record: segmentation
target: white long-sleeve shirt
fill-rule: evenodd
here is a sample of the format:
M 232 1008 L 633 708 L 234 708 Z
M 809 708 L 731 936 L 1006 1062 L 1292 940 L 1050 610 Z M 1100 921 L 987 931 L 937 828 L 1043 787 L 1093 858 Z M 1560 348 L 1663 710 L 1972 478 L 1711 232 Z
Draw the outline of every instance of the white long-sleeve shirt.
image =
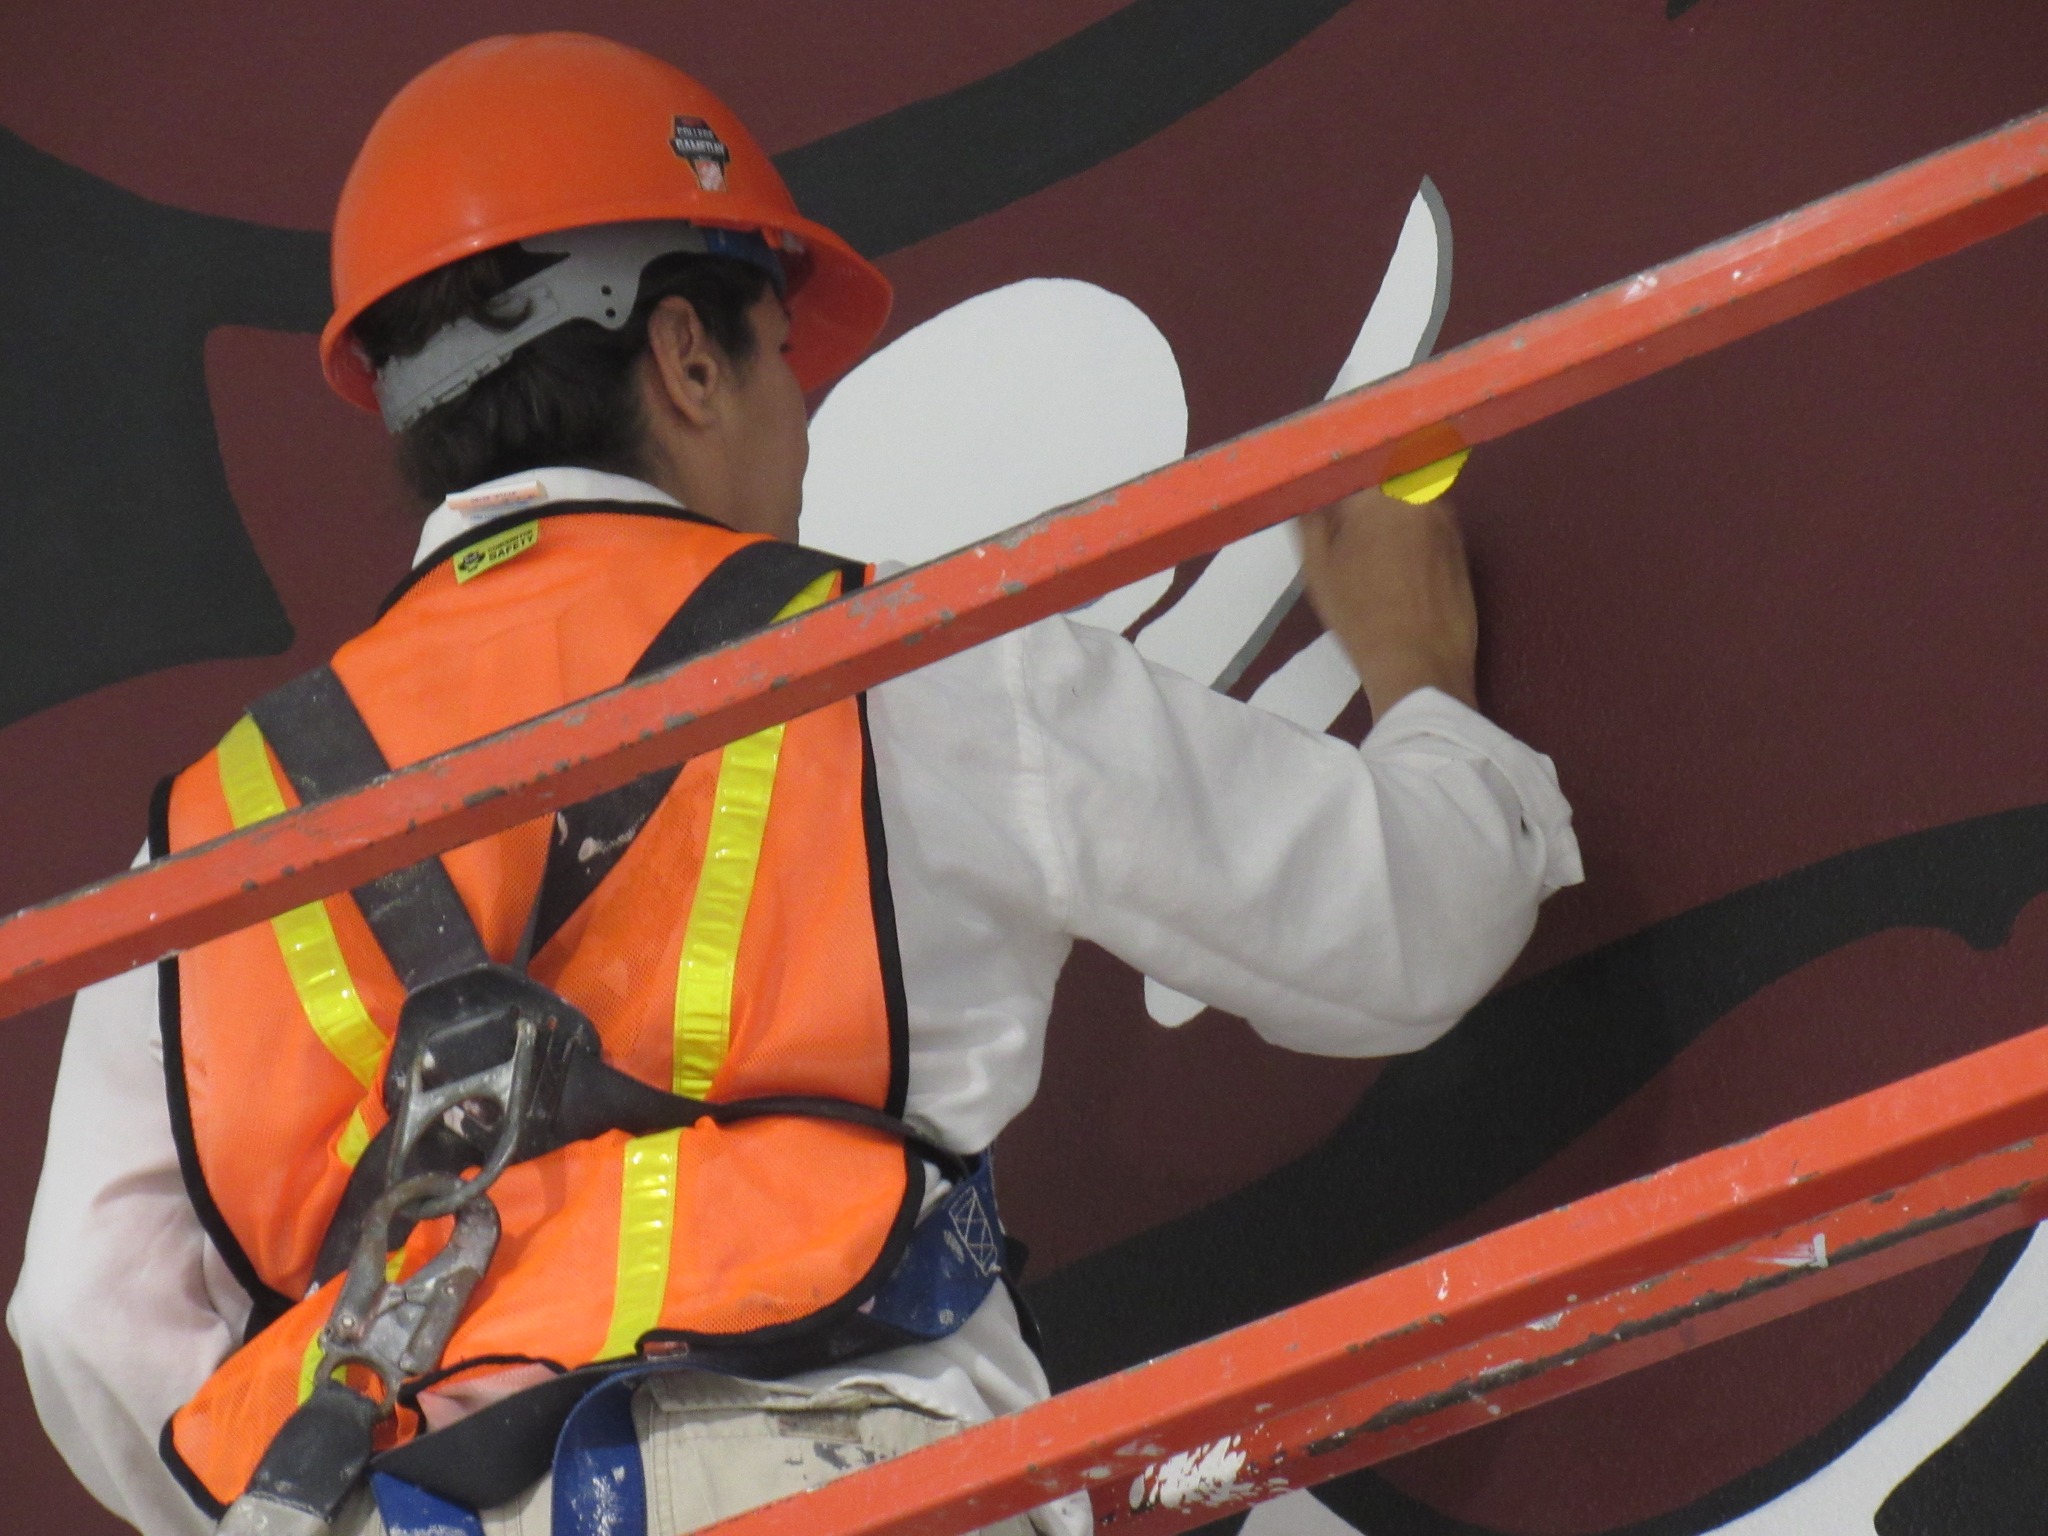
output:
M 1349 1058 L 1410 1051 L 1432 1043 L 1499 979 L 1531 931 L 1547 892 L 1581 878 L 1569 811 L 1548 761 L 1470 709 L 1431 689 L 1408 696 L 1381 718 L 1360 748 L 1317 735 L 1148 663 L 1120 638 L 1060 618 L 1035 625 L 874 688 L 869 712 L 909 1016 L 908 1116 L 946 1145 L 970 1153 L 986 1146 L 1034 1096 L 1054 987 L 1074 938 L 1089 938 L 1136 969 L 1244 1019 L 1279 1047 Z M 115 1513 L 152 1533 L 199 1533 L 209 1526 L 160 1464 L 156 1438 L 167 1420 L 234 1347 L 250 1305 L 203 1234 L 181 1181 L 168 1117 L 151 966 L 85 989 L 77 996 L 57 1085 L 24 1266 L 8 1312 L 41 1420 L 74 1472 Z M 875 1380 L 902 1398 L 971 1422 L 1045 1397 L 1041 1371 L 1000 1288 L 959 1333 L 803 1381 Z M 469 514 L 445 505 L 428 520 L 421 557 L 506 506 L 481 492 L 536 485 L 541 499 L 671 502 L 652 486 L 577 469 L 511 477 L 469 495 L 487 504 Z M 1068 1502 L 1065 1523 L 1086 1530 L 1085 1503 Z

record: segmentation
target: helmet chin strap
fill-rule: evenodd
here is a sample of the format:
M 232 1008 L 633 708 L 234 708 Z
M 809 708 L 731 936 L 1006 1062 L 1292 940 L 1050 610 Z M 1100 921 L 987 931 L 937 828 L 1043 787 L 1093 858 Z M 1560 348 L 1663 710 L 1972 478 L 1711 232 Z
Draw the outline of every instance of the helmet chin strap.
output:
M 632 314 L 643 269 L 660 256 L 681 253 L 729 257 L 749 262 L 767 272 L 780 293 L 786 293 L 787 277 L 781 254 L 755 233 L 670 221 L 598 225 L 551 233 L 520 242 L 521 248 L 538 255 L 560 255 L 563 259 L 503 291 L 492 306 L 525 317 L 507 330 L 492 329 L 465 317 L 440 330 L 414 355 L 390 360 L 376 375 L 375 391 L 387 430 L 400 433 L 432 410 L 454 399 L 504 363 L 524 344 L 559 326 L 581 318 L 617 331 Z

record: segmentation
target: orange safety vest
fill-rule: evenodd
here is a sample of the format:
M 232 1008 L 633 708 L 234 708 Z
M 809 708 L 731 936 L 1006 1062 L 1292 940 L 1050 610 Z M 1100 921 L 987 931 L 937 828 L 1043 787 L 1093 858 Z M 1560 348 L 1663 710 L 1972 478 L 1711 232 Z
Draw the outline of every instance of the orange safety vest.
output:
M 770 1095 L 820 1095 L 900 1115 L 907 1067 L 906 1027 L 863 701 L 851 698 L 688 762 L 620 858 L 533 954 L 529 974 L 579 1007 L 597 1027 L 606 1061 L 646 1085 L 714 1102 Z M 632 1357 L 643 1345 L 782 1341 L 846 1317 L 872 1295 L 902 1250 L 922 1193 L 922 1169 L 903 1141 L 875 1129 L 806 1117 L 774 1117 L 636 1136 L 613 1130 L 511 1166 L 492 1189 L 504 1235 L 443 1356 L 442 1373 Z M 237 1498 L 279 1427 L 311 1390 L 338 1278 L 316 1284 L 316 1259 L 356 1162 L 387 1117 L 380 1085 L 405 990 L 351 896 L 310 903 L 164 962 L 165 1055 L 174 1124 L 189 1192 L 214 1242 L 257 1303 L 256 1330 L 165 1427 L 164 1455 L 203 1506 Z M 720 565 L 757 540 L 683 514 L 637 506 L 559 506 L 486 524 L 418 570 L 373 627 L 339 650 L 331 665 L 390 764 L 403 766 L 621 682 L 651 641 Z M 254 720 L 246 716 L 159 797 L 157 851 L 180 850 L 286 810 L 298 797 Z M 560 819 L 544 818 L 447 853 L 443 863 L 494 961 L 518 950 Z M 800 591 L 772 595 L 767 615 L 784 617 L 836 596 L 863 573 L 820 558 Z M 393 1275 L 417 1269 L 447 1240 L 446 1219 L 419 1225 L 390 1262 Z M 417 1428 L 403 1413 L 379 1431 L 389 1446 Z M 618 855 L 589 837 L 578 856 Z

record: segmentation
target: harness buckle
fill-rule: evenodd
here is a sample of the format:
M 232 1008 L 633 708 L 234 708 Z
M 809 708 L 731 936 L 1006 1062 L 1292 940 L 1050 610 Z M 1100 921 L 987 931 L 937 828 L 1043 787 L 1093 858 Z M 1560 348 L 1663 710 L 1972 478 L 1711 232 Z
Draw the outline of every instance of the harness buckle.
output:
M 579 1054 L 602 1056 L 600 1038 L 589 1018 L 552 989 L 509 966 L 486 962 L 425 984 L 404 1000 L 384 1087 L 385 1101 L 392 1114 L 394 1136 L 387 1179 L 396 1183 L 424 1138 L 438 1126 L 487 1169 L 492 1180 L 509 1162 L 523 1160 L 557 1144 L 555 1128 L 572 1059 Z M 525 1076 L 515 1085 L 509 1073 L 523 1061 Z M 519 1115 L 506 1116 L 516 1098 Z

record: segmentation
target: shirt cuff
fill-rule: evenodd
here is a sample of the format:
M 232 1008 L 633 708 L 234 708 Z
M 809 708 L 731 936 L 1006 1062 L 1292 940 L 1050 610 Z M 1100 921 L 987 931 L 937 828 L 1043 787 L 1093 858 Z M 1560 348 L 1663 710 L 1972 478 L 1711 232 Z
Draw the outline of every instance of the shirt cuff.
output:
M 1497 768 L 1518 796 L 1525 827 L 1541 836 L 1546 853 L 1542 879 L 1544 893 L 1583 882 L 1584 873 L 1569 806 L 1560 789 L 1553 760 L 1515 738 L 1474 709 L 1432 686 L 1409 693 L 1378 719 L 1360 746 L 1367 758 L 1391 756 L 1413 743 L 1432 738 L 1485 758 Z

